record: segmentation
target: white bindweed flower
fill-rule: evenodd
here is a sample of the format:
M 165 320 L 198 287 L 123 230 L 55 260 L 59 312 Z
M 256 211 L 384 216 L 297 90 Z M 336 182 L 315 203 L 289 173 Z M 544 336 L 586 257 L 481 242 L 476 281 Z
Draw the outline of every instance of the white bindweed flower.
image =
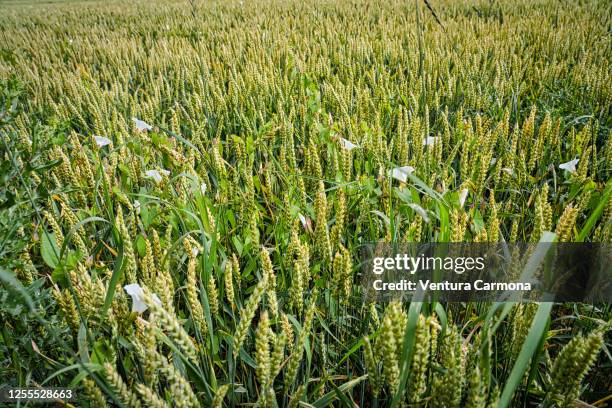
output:
M 137 200 L 135 200 L 133 206 L 136 213 L 136 214 L 140 214 L 140 210 L 141 206 L 140 202 Z
M 199 249 L 197 247 L 193 247 L 192 250 L 192 256 L 195 257 L 199 254 Z
M 201 183 L 200 187 L 200 191 L 202 194 L 203 195 L 205 194 L 207 190 L 207 186 L 206 183 Z
M 401 166 L 403 167 L 398 167 L 391 170 L 391 177 L 405 183 L 407 179 L 408 174 L 410 174 L 415 171 L 414 167 L 410 166 Z
M 423 140 L 423 145 L 425 146 L 429 146 L 433 145 L 438 142 L 439 137 L 428 136 L 424 139 Z
M 468 193 L 468 189 L 462 189 L 459 194 L 459 203 L 462 208 L 466 200 Z
M 156 170 L 147 170 L 145 173 L 146 176 L 153 179 L 156 183 L 160 183 L 162 181 L 162 177 L 160 173 Z
M 128 295 L 132 297 L 132 312 L 142 313 L 147 310 L 147 306 L 144 301 L 144 291 L 142 287 L 136 283 L 124 285 L 124 289 Z M 156 294 L 152 294 L 152 298 L 157 305 L 161 306 L 161 302 Z
M 109 145 L 113 142 L 108 138 L 103 136 L 98 136 L 94 135 L 94 139 L 97 146 L 101 148 L 105 146 Z
M 342 138 L 340 138 L 341 143 L 343 148 L 350 151 L 351 150 L 355 148 L 358 148 L 359 146 L 346 139 Z
M 136 127 L 139 131 L 152 130 L 152 126 L 145 122 L 137 118 L 133 117 L 132 116 L 132 120 L 134 121 Z
M 500 169 L 510 175 L 513 175 L 514 173 L 513 169 L 508 167 L 503 167 L 505 168 Z
M 492 159 L 491 157 L 490 164 L 491 166 L 495 165 L 497 161 L 497 158 L 493 157 Z
M 576 166 L 579 161 L 579 159 L 574 159 L 565 163 L 560 164 L 559 167 L 561 169 L 568 171 L 572 173 L 576 172 Z
M 426 210 L 424 209 L 419 205 L 415 203 L 408 203 L 408 206 L 413 209 L 416 213 L 420 215 L 426 223 L 429 223 L 430 221 Z
M 298 214 L 299 219 L 302 224 L 303 228 L 307 229 L 307 220 L 305 216 L 301 214 Z
M 147 170 L 145 173 L 146 176 L 153 179 L 155 182 L 159 184 L 163 179 L 162 175 L 167 176 L 171 173 L 167 170 L 162 169 L 158 171 L 159 170 L 152 169 L 154 170 Z

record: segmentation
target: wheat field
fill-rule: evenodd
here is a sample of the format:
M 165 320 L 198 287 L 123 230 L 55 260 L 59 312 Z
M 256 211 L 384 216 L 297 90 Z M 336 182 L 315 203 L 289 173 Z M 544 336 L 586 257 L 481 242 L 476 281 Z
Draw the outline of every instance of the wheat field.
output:
M 611 312 L 610 304 L 381 302 L 363 300 L 359 250 L 365 243 L 462 242 L 537 242 L 546 237 L 559 242 L 610 242 L 612 238 L 612 71 L 612 5 L 605 1 L 392 0 L 92 1 L 11 1 L 0 3 L 0 387 L 64 386 L 75 389 L 79 399 L 66 406 L 101 407 L 541 407 L 606 406 L 612 401 Z

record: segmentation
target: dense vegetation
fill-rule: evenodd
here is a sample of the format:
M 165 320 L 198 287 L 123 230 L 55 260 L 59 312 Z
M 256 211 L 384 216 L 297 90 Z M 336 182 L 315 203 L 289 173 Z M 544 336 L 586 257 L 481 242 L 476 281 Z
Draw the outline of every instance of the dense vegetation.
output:
M 73 385 L 80 397 L 79 406 L 177 407 L 214 406 L 403 406 L 443 407 L 572 406 L 581 400 L 598 407 L 610 402 L 610 305 L 531 303 L 376 303 L 363 301 L 358 250 L 369 242 L 537 242 L 541 240 L 607 242 L 612 239 L 611 42 L 611 5 L 605 1 L 361 1 L 196 1 L 0 3 L 0 386 Z

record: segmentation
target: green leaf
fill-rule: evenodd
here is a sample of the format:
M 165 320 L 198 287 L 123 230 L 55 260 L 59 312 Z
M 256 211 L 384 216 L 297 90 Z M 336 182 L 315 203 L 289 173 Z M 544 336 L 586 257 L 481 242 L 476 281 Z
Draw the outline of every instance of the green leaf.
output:
M 15 276 L 14 274 L 0 267 L 0 281 L 5 283 L 8 287 L 12 287 L 23 297 L 31 312 L 35 312 L 35 308 L 34 304 L 30 296 L 19 280 Z
M 337 398 L 344 404 L 342 405 L 349 408 L 353 408 L 354 406 L 349 399 L 333 382 L 334 381 L 329 382 L 333 389 L 336 394 Z
M 240 359 L 248 365 L 253 368 L 257 368 L 257 364 L 255 361 L 244 349 L 245 348 L 241 348 L 239 353 Z
M 55 236 L 54 234 L 43 231 L 41 235 L 41 255 L 44 261 L 50 268 L 55 269 L 59 265 L 60 255 L 60 250 L 56 242 Z
M 233 236 L 232 239 L 234 246 L 238 254 L 238 255 L 242 255 L 243 249 L 243 245 L 240 240 L 237 236 Z
M 540 341 L 546 329 L 553 305 L 552 301 L 539 304 L 528 334 L 510 374 L 502 393 L 498 407 L 503 408 L 510 406 L 514 393 L 522 381 L 530 361 L 537 351 L 538 347 L 541 343 Z
M 118 247 L 118 255 L 115 261 L 115 265 L 109 283 L 105 300 L 101 312 L 102 315 L 105 315 L 113 300 L 117 285 L 123 275 L 124 266 L 123 257 L 124 250 L 123 245 L 123 241 Z
M 441 201 L 437 201 L 437 205 L 439 213 L 440 225 L 440 233 L 438 241 L 441 242 L 449 242 L 450 238 L 451 228 L 449 214 L 447 208 Z
M 354 353 L 362 347 L 365 343 L 364 339 L 360 338 L 348 351 L 336 365 L 336 367 L 338 367 L 343 363 Z
M 112 348 L 107 340 L 99 340 L 94 342 L 91 355 L 91 361 L 94 363 L 103 365 L 105 362 L 109 362 L 113 360 L 113 352 Z
M 66 372 L 77 369 L 81 368 L 85 368 L 91 372 L 94 372 L 103 370 L 103 366 L 98 364 L 89 363 L 85 363 L 79 362 L 63 368 L 55 372 L 44 380 L 40 385 L 44 385 L 54 378 Z
M 338 391 L 343 393 L 348 391 L 367 378 L 367 374 L 349 381 L 336 388 L 319 399 L 315 401 L 312 405 L 316 408 L 322 408 L 327 406 L 337 399 L 337 393 Z
M 602 215 L 604 210 L 612 195 L 612 180 L 610 180 L 607 185 L 605 190 L 601 198 L 598 203 L 597 207 L 593 211 L 587 220 L 585 224 L 581 230 L 575 242 L 584 242 L 599 219 Z
M 446 332 L 448 324 L 448 320 L 446 312 L 444 308 L 440 303 L 436 303 L 434 309 L 437 315 L 440 322 L 441 328 L 441 332 L 439 338 L 443 338 Z
M 145 256 L 146 252 L 146 244 L 145 239 L 142 234 L 138 234 L 135 240 L 135 246 L 138 253 L 138 254 L 141 258 Z
M 201 155 L 201 153 L 197 147 L 186 139 L 180 135 L 169 130 L 158 126 L 160 130 L 161 130 L 167 133 L 178 140 L 179 141 L 189 147 L 195 151 L 200 155 Z
M 87 341 L 87 329 L 84 323 L 81 322 L 78 333 L 77 340 L 78 349 L 78 353 L 81 359 L 85 363 L 89 363 L 90 361 L 89 353 L 89 349 Z

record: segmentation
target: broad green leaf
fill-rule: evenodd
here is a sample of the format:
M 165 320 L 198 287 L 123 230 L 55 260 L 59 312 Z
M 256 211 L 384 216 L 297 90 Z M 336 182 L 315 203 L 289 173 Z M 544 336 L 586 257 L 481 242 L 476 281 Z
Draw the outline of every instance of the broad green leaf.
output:
M 41 255 L 46 264 L 51 268 L 54 269 L 59 265 L 60 255 L 60 250 L 56 242 L 55 236 L 54 234 L 43 231 L 41 235 Z

